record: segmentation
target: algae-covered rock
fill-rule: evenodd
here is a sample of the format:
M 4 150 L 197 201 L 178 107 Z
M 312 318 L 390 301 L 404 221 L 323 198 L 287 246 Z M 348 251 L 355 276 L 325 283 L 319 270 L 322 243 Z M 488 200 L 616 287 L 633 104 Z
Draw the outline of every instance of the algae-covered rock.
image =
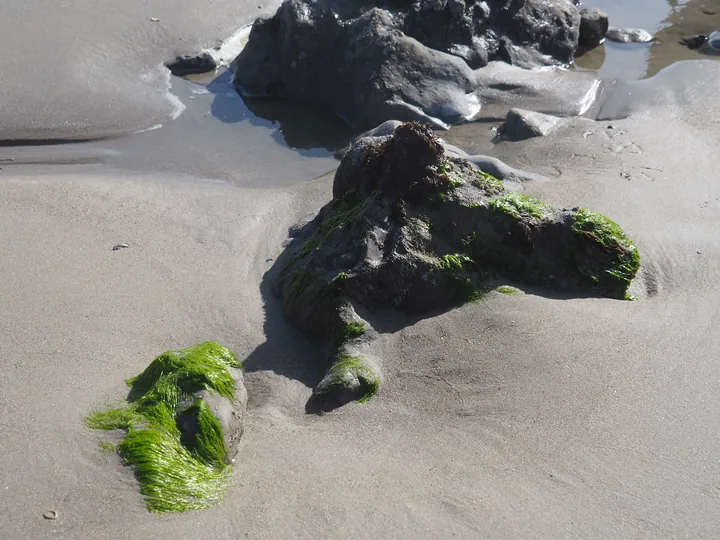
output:
M 365 356 L 347 351 L 348 343 L 335 339 L 351 321 L 357 323 L 356 309 L 396 309 L 415 315 L 448 308 L 479 297 L 490 278 L 502 278 L 571 293 L 622 299 L 640 266 L 639 252 L 618 225 L 601 215 L 582 208 L 556 209 L 525 195 L 506 191 L 503 183 L 459 157 L 446 157 L 443 145 L 429 128 L 418 123 L 404 123 L 390 135 L 360 139 L 347 151 L 335 176 L 332 199 L 293 243 L 295 250 L 276 279 L 274 290 L 282 299 L 285 316 L 298 328 L 331 341 L 330 370 L 315 391 L 321 393 L 340 386 L 363 400 L 370 395 L 361 389 L 375 386 L 364 361 L 349 360 Z
M 130 391 L 125 406 L 91 414 L 87 421 L 90 427 L 103 430 L 126 429 L 125 437 L 116 447 L 126 464 L 133 465 L 149 510 L 157 512 L 175 512 L 209 507 L 219 501 L 227 489 L 231 473 L 230 464 L 237 453 L 239 440 L 243 432 L 247 399 L 240 364 L 230 350 L 214 342 L 206 342 L 190 348 L 166 352 L 159 356 L 138 376 L 128 380 Z

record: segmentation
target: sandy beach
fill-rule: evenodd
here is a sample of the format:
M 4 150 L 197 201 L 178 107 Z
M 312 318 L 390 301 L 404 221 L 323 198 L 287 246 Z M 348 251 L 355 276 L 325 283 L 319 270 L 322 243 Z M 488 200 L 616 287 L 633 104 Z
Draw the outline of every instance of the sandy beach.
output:
M 175 120 L 162 62 L 176 54 L 209 47 L 278 4 L 213 2 L 211 6 L 167 1 L 58 4 L 44 1 L 27 6 L 3 1 L 0 34 L 9 51 L 1 61 L 0 128 L 3 140 L 96 138 L 165 125 L 134 137 L 52 146 L 14 146 L 11 141 L 0 147 L 0 403 L 8 413 L 0 422 L 0 537 L 9 539 L 254 538 L 713 538 L 720 536 L 720 385 L 720 333 L 714 329 L 720 297 L 719 93 L 720 61 L 699 58 L 672 66 L 651 80 L 607 84 L 597 103 L 628 116 L 605 121 L 576 120 L 553 135 L 515 143 L 491 144 L 497 122 L 472 122 L 440 135 L 471 153 L 488 153 L 515 167 L 544 175 L 547 180 L 522 184 L 523 191 L 558 207 L 586 206 L 613 217 L 637 244 L 644 265 L 633 287 L 637 301 L 571 297 L 528 286 L 512 297 L 491 291 L 484 299 L 438 315 L 413 320 L 394 312 L 377 313 L 378 353 L 384 360 L 385 383 L 376 399 L 318 416 L 305 414 L 305 405 L 324 370 L 316 345 L 286 322 L 268 286 L 290 226 L 330 201 L 336 161 L 328 148 L 294 146 L 292 120 L 225 122 L 211 111 L 219 93 L 193 94 L 187 80 L 176 84 L 188 108 Z M 163 515 L 148 512 L 131 470 L 97 444 L 108 436 L 85 427 L 87 414 L 125 395 L 124 379 L 142 371 L 157 353 L 216 339 L 244 361 L 249 416 L 229 494 L 220 504 L 203 511 Z M 42 519 L 48 508 L 58 511 L 58 520 Z

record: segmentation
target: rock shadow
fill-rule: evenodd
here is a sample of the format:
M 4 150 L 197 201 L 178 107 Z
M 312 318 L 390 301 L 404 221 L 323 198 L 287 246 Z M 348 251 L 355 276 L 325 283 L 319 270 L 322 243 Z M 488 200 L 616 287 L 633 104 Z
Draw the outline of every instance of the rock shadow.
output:
M 398 125 L 393 134 L 360 139 L 344 157 L 333 182 L 333 197 L 310 222 L 289 229 L 290 243 L 262 279 L 261 290 L 266 309 L 266 344 L 256 350 L 246 362 L 247 370 L 267 369 L 314 386 L 313 395 L 306 405 L 306 412 L 330 411 L 353 400 L 367 401 L 377 393 L 382 381 L 381 360 L 373 354 L 373 344 L 379 333 L 393 333 L 426 318 L 437 316 L 469 302 L 482 301 L 483 294 L 502 276 L 502 283 L 525 283 L 534 288 L 520 288 L 558 299 L 589 297 L 628 298 L 627 290 L 641 263 L 637 250 L 619 226 L 604 216 L 583 208 L 555 209 L 535 199 L 508 191 L 500 180 L 474 167 L 467 159 L 447 157 L 439 138 L 427 127 L 415 122 Z M 300 334 L 290 329 L 288 322 L 314 339 L 304 355 L 287 339 L 299 339 Z M 290 359 L 281 361 L 278 346 L 290 353 Z M 388 317 L 389 310 L 402 314 Z
M 252 125 L 259 126 L 274 130 L 272 137 L 277 143 L 297 151 L 302 155 L 309 156 L 325 155 L 326 150 L 332 152 L 347 145 L 357 133 L 351 126 L 338 116 L 317 105 L 245 97 L 240 94 L 232 83 L 232 71 L 228 69 L 222 71 L 204 87 L 214 95 L 211 107 L 211 114 L 224 123 L 234 123 L 247 122 Z

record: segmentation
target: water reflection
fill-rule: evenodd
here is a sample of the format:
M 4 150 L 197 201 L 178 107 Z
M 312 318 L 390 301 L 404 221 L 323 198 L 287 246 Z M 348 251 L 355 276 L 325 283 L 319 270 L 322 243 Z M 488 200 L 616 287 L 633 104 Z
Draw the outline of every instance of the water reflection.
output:
M 611 26 L 621 28 L 642 28 L 653 34 L 656 39 L 651 43 L 623 44 L 607 42 L 596 49 L 580 55 L 576 59 L 576 69 L 597 71 L 599 76 L 604 79 L 638 79 L 651 76 L 663 68 L 677 61 L 704 58 L 710 55 L 716 56 L 708 46 L 694 51 L 678 43 L 681 37 L 710 33 L 720 27 L 720 7 L 713 0 L 692 0 L 688 1 L 668 0 L 636 0 L 632 2 L 621 0 L 594 0 L 583 5 L 587 7 L 598 7 L 608 14 Z
M 273 130 L 272 138 L 281 145 L 290 147 L 303 155 L 316 155 L 315 150 L 333 151 L 346 146 L 354 134 L 353 129 L 339 117 L 318 106 L 287 101 L 273 101 L 261 99 L 250 99 L 240 96 L 231 84 L 231 72 L 226 70 L 206 85 L 206 89 L 214 95 L 211 107 L 212 116 L 224 123 L 235 123 L 246 122 L 252 125 L 265 127 Z

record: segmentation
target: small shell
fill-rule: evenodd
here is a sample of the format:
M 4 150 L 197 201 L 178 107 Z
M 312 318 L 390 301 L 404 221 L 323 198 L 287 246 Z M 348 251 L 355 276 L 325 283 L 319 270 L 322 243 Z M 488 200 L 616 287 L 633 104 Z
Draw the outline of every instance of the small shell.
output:
M 115 251 L 119 250 L 123 248 L 128 248 L 129 246 L 129 245 L 125 243 L 121 243 L 113 246 L 112 250 Z
M 43 513 L 43 518 L 47 519 L 48 520 L 56 520 L 58 517 L 58 512 L 55 510 L 49 510 Z

